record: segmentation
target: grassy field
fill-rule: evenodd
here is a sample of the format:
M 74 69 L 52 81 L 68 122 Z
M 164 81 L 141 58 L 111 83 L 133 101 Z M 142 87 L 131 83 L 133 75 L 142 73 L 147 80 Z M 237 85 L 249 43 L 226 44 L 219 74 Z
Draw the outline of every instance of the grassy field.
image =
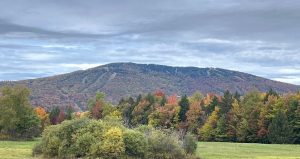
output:
M 31 156 L 32 151 L 31 150 L 33 146 L 38 142 L 36 141 L 0 141 L 0 158 L 3 159 L 29 159 L 33 158 Z
M 202 157 L 202 159 L 300 159 L 300 145 L 276 145 L 254 144 L 228 143 L 207 142 L 199 142 L 197 153 L 198 156 Z M 38 141 L 0 141 L 0 159 L 32 159 L 31 154 L 31 150 L 34 145 Z
M 300 159 L 300 145 L 285 145 L 265 144 L 258 144 L 236 143 L 232 143 L 210 142 L 199 142 L 197 153 L 199 157 L 200 156 L 204 159 Z

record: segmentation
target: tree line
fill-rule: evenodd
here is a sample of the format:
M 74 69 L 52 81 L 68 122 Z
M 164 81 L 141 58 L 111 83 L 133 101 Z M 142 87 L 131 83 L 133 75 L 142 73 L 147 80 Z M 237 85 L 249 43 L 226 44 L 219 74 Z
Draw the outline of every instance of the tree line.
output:
M 233 93 L 226 91 L 221 95 L 209 93 L 204 96 L 199 91 L 190 96 L 185 95 L 179 96 L 175 94 L 167 96 L 163 91 L 159 90 L 145 95 L 141 95 L 120 100 L 119 104 L 115 106 L 105 100 L 105 94 L 97 92 L 95 97 L 88 101 L 88 107 L 86 112 L 74 112 L 73 106 L 61 107 L 53 107 L 49 112 L 41 106 L 32 109 L 29 98 L 30 90 L 23 86 L 4 86 L 0 92 L 0 139 L 19 138 L 30 138 L 38 136 L 47 126 L 59 124 L 66 120 L 86 117 L 94 119 L 102 119 L 110 115 L 116 116 L 121 118 L 125 126 L 130 128 L 145 125 L 159 129 L 165 129 L 177 131 L 183 136 L 188 133 L 194 134 L 202 141 L 220 141 L 243 142 L 268 143 L 300 143 L 300 92 L 281 95 L 271 89 L 267 92 L 251 91 L 242 96 L 237 93 Z
M 222 96 L 214 94 L 208 94 L 204 97 L 200 92 L 196 92 L 190 97 L 185 95 L 181 97 L 176 95 L 166 96 L 164 92 L 158 91 L 142 96 L 141 94 L 136 98 L 130 97 L 126 99 L 122 99 L 119 103 L 117 107 L 121 113 L 125 124 L 132 127 L 142 124 L 158 128 L 169 129 L 176 129 L 183 133 L 190 132 L 198 136 L 199 140 L 206 141 L 220 141 L 241 142 L 264 143 L 277 143 L 281 144 L 290 143 L 300 144 L 300 93 L 292 93 L 280 95 L 271 89 L 264 93 L 254 90 L 247 93 L 242 97 L 236 92 L 233 94 L 227 90 Z

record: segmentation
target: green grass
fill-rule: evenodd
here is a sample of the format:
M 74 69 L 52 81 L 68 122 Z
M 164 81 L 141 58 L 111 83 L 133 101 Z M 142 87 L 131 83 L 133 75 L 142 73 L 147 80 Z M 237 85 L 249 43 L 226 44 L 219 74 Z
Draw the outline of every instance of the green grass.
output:
M 0 158 L 3 159 L 30 159 L 32 158 L 31 153 L 32 155 L 32 148 L 38 141 L 36 140 L 34 141 L 0 141 Z
M 300 145 L 283 145 L 269 144 L 235 143 L 212 142 L 199 142 L 198 144 L 197 155 L 203 158 L 204 159 L 300 159 Z
M 212 142 L 199 142 L 197 151 L 197 155 L 204 159 L 300 159 L 300 145 L 285 145 L 263 144 L 256 144 L 234 143 Z M 0 141 L 0 159 L 32 159 L 31 152 L 32 147 L 39 141 L 37 140 L 33 141 Z

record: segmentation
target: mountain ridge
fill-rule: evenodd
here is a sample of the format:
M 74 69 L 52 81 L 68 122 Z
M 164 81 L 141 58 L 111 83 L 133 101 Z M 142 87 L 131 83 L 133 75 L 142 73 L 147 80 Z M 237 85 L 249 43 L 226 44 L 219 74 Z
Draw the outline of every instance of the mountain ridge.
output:
M 106 99 L 116 104 L 122 97 L 134 96 L 151 92 L 160 89 L 170 95 L 176 93 L 180 95 L 186 94 L 189 95 L 198 90 L 204 93 L 212 93 L 221 94 L 226 90 L 233 92 L 237 91 L 242 94 L 253 89 L 257 89 L 260 91 L 266 91 L 271 88 L 281 93 L 295 92 L 299 90 L 300 86 L 271 80 L 246 73 L 218 68 L 179 67 L 151 64 L 121 63 L 111 63 L 84 70 L 75 71 L 70 73 L 41 78 L 18 81 L 6 82 L 0 82 L 0 85 L 8 84 L 21 84 L 26 85 L 32 90 L 31 101 L 34 106 L 41 105 L 49 109 L 54 106 L 65 107 L 69 105 L 73 106 L 78 110 L 85 110 L 87 106 L 87 101 L 98 91 L 104 91 L 107 95 Z

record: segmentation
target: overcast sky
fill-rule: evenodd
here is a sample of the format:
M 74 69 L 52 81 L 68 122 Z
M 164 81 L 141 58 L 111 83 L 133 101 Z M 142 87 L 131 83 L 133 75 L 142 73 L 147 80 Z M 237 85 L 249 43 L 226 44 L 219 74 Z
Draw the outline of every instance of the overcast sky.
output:
M 49 76 L 97 66 L 113 62 L 128 62 L 161 64 L 175 66 L 217 67 L 245 72 L 272 79 L 296 84 L 300 84 L 300 0 L 294 0 L 163 0 L 20 0 L 0 0 L 0 80 L 16 80 Z

